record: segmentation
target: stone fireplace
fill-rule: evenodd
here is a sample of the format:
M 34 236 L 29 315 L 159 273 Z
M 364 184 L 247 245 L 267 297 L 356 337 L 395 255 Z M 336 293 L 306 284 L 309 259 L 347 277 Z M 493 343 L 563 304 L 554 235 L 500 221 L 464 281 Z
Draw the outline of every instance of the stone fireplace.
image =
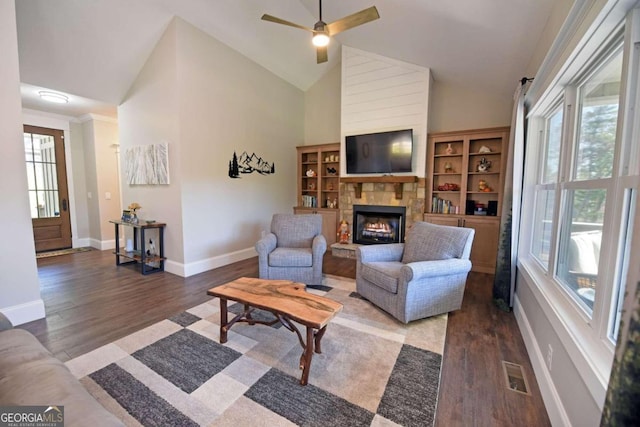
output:
M 400 243 L 404 242 L 404 238 L 406 217 L 406 208 L 401 206 L 353 205 L 353 225 L 352 242 L 358 244 L 373 244 Z
M 403 190 L 402 198 L 397 198 L 396 188 L 390 183 L 363 182 L 360 192 L 356 191 L 356 185 L 352 183 L 340 182 L 340 218 L 349 222 L 351 229 L 351 240 L 356 243 L 353 239 L 355 235 L 354 228 L 354 206 L 361 206 L 382 207 L 386 206 L 393 207 L 403 207 L 405 210 L 404 224 L 405 232 L 410 228 L 414 221 L 422 221 L 424 211 L 426 190 L 424 178 L 418 178 L 417 182 L 407 183 L 402 184 Z

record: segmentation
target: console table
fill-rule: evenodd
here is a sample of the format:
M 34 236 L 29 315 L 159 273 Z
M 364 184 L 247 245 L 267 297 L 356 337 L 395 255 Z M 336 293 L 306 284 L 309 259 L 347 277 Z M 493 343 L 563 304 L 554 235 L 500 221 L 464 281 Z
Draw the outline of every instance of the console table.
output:
M 163 234 L 166 224 L 153 222 L 154 223 L 133 223 L 120 220 L 112 220 L 108 222 L 115 224 L 115 236 L 116 248 L 114 252 L 117 266 L 124 264 L 139 263 L 141 266 L 141 273 L 144 275 L 160 271 L 164 271 L 164 249 Z M 133 228 L 133 251 L 128 251 L 124 248 L 119 248 L 121 226 Z M 157 253 L 150 253 L 146 243 L 145 230 L 156 229 L 158 233 L 157 246 Z M 129 259 L 122 262 L 121 258 Z

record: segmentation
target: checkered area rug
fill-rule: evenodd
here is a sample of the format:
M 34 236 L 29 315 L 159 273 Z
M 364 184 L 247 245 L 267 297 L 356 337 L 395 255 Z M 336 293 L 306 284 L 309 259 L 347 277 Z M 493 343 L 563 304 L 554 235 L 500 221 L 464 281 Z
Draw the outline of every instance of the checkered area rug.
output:
M 313 355 L 308 386 L 299 385 L 301 372 L 298 367 L 302 349 L 295 334 L 278 324 L 273 327 L 238 323 L 230 330 L 227 344 L 219 345 L 219 301 L 214 299 L 140 331 L 67 362 L 68 367 L 94 397 L 127 425 L 164 426 L 237 426 L 250 425 L 287 426 L 431 426 L 435 415 L 447 317 L 443 315 L 403 325 L 356 294 L 354 280 L 330 276 L 324 278 L 323 285 L 308 291 L 340 301 L 345 308 L 328 326 L 322 341 L 322 353 Z M 242 307 L 230 305 L 230 311 L 239 311 Z M 262 312 L 267 319 L 272 314 Z

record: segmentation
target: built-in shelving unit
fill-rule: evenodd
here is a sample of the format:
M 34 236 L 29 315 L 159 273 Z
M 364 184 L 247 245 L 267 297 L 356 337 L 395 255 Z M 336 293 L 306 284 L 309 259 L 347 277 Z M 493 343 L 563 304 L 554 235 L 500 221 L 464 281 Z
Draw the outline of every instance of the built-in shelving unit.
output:
M 298 202 L 294 209 L 295 214 L 307 214 L 311 213 L 323 215 L 323 233 L 329 245 L 336 242 L 336 233 L 338 226 L 339 207 L 340 199 L 339 195 L 340 171 L 340 143 L 297 146 L 298 166 L 297 170 L 298 182 Z
M 474 271 L 494 273 L 499 235 L 500 214 L 502 206 L 502 201 L 507 144 L 509 137 L 509 127 L 429 134 L 428 142 L 427 168 L 428 174 L 428 194 L 424 220 L 435 224 L 474 228 L 476 232 L 471 254 L 471 259 Z M 481 163 L 489 166 L 480 167 Z

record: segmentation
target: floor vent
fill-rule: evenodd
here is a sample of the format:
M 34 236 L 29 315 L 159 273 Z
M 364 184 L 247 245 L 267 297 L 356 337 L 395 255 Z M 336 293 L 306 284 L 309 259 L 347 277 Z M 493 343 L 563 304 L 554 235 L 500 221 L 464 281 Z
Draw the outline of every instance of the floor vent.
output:
M 530 395 L 529 386 L 524 372 L 521 365 L 509 362 L 503 360 L 502 363 L 505 379 L 507 389 L 526 395 Z

